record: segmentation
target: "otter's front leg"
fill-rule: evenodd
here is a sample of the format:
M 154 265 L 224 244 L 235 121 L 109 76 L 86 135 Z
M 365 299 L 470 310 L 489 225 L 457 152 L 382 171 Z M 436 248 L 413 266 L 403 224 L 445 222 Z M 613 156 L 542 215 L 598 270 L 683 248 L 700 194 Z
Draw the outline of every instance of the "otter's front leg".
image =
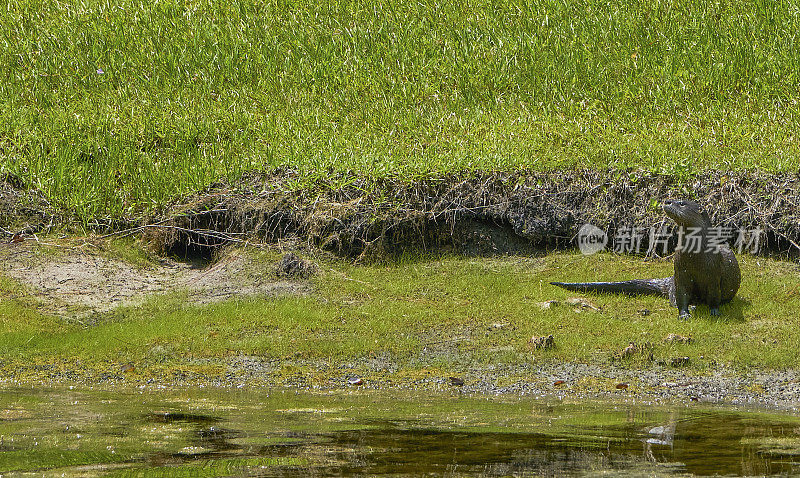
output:
M 684 320 L 688 319 L 691 315 L 689 311 L 689 307 L 691 296 L 691 289 L 688 284 L 689 280 L 685 276 L 681 279 L 676 273 L 675 280 L 675 304 L 678 309 L 680 319 Z
M 711 280 L 707 292 L 706 302 L 709 307 L 709 311 L 710 315 L 715 316 L 720 316 L 719 308 L 721 301 L 722 294 L 721 291 L 721 278 L 719 275 L 715 280 Z
M 689 310 L 689 306 L 690 300 L 689 294 L 684 291 L 676 290 L 676 303 L 679 313 L 679 319 L 685 320 L 691 317 Z

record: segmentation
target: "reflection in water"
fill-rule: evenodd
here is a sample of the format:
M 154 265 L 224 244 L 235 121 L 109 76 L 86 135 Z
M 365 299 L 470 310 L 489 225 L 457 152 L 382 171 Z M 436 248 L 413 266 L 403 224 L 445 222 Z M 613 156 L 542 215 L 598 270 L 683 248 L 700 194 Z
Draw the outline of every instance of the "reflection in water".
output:
M 647 433 L 651 436 L 644 441 L 647 443 L 653 445 L 663 445 L 672 447 L 677 423 L 677 417 L 674 411 L 670 413 L 668 422 L 666 424 L 653 427 Z
M 34 471 L 70 476 L 76 474 L 158 476 L 249 476 L 402 474 L 503 475 L 576 475 L 588 472 L 623 471 L 652 475 L 689 474 L 759 475 L 800 473 L 800 420 L 793 416 L 718 409 L 676 409 L 592 403 L 570 404 L 506 398 L 482 399 L 438 396 L 423 400 L 418 397 L 365 392 L 335 395 L 298 395 L 293 393 L 175 392 L 146 394 L 95 392 L 17 390 L 0 392 L 0 473 Z

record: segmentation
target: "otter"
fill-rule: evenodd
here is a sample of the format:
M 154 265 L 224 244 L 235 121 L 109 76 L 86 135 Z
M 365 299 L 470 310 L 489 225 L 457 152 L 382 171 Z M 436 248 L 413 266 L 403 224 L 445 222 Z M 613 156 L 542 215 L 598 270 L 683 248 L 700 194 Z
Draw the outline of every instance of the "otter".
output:
M 710 315 L 719 316 L 719 306 L 732 300 L 740 287 L 741 275 L 738 263 L 733 253 L 727 246 L 713 244 L 708 240 L 711 223 L 708 215 L 698 203 L 688 200 L 666 200 L 663 204 L 663 211 L 687 234 L 697 238 L 699 242 L 692 244 L 686 243 L 683 251 L 680 247 L 674 252 L 674 276 L 657 279 L 636 279 L 618 282 L 565 283 L 552 281 L 551 284 L 573 291 L 583 291 L 657 295 L 669 298 L 672 306 L 677 307 L 681 320 L 690 317 L 689 305 L 708 304 Z

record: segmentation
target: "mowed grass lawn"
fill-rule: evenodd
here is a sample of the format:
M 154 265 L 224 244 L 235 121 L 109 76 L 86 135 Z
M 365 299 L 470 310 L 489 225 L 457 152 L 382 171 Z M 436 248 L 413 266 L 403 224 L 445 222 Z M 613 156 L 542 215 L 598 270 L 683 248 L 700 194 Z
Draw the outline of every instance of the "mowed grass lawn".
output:
M 304 2 L 253 0 L 8 0 L 0 13 L 0 172 L 13 173 L 45 192 L 55 205 L 73 210 L 82 217 L 135 215 L 222 178 L 235 179 L 246 170 L 285 167 L 299 171 L 298 188 L 337 173 L 406 179 L 465 170 L 639 167 L 683 175 L 705 168 L 787 170 L 799 167 L 800 8 L 796 2 L 748 1 L 473 1 Z

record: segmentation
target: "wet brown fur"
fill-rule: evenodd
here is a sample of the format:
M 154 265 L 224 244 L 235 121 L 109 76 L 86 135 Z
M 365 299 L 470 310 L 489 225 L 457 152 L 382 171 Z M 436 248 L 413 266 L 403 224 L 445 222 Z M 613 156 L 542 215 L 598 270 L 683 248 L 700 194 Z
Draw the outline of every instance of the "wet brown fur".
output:
M 718 249 L 709 249 L 709 231 L 711 224 L 708 215 L 698 203 L 688 200 L 666 200 L 663 205 L 663 210 L 681 229 L 684 238 L 685 250 L 677 249 L 674 255 L 674 276 L 660 279 L 638 279 L 616 282 L 569 283 L 550 282 L 568 290 L 638 294 L 654 294 L 668 297 L 673 306 L 677 307 L 681 318 L 686 318 L 690 316 L 689 305 L 707 304 L 712 315 L 719 315 L 719 306 L 732 300 L 739 288 L 741 276 L 737 260 L 731 250 L 726 245 L 720 245 Z M 699 243 L 696 247 L 685 239 L 690 234 L 696 236 Z
M 732 300 L 740 286 L 741 276 L 738 263 L 732 251 L 726 245 L 721 245 L 718 251 L 708 251 L 708 230 L 711 224 L 707 214 L 697 202 L 685 200 L 666 200 L 663 206 L 665 213 L 688 234 L 691 228 L 699 228 L 701 241 L 699 252 L 676 250 L 674 257 L 674 267 L 673 286 L 670 291 L 669 297 L 673 305 L 677 307 L 681 317 L 689 317 L 689 304 L 708 304 L 711 315 L 719 315 L 719 306 Z

